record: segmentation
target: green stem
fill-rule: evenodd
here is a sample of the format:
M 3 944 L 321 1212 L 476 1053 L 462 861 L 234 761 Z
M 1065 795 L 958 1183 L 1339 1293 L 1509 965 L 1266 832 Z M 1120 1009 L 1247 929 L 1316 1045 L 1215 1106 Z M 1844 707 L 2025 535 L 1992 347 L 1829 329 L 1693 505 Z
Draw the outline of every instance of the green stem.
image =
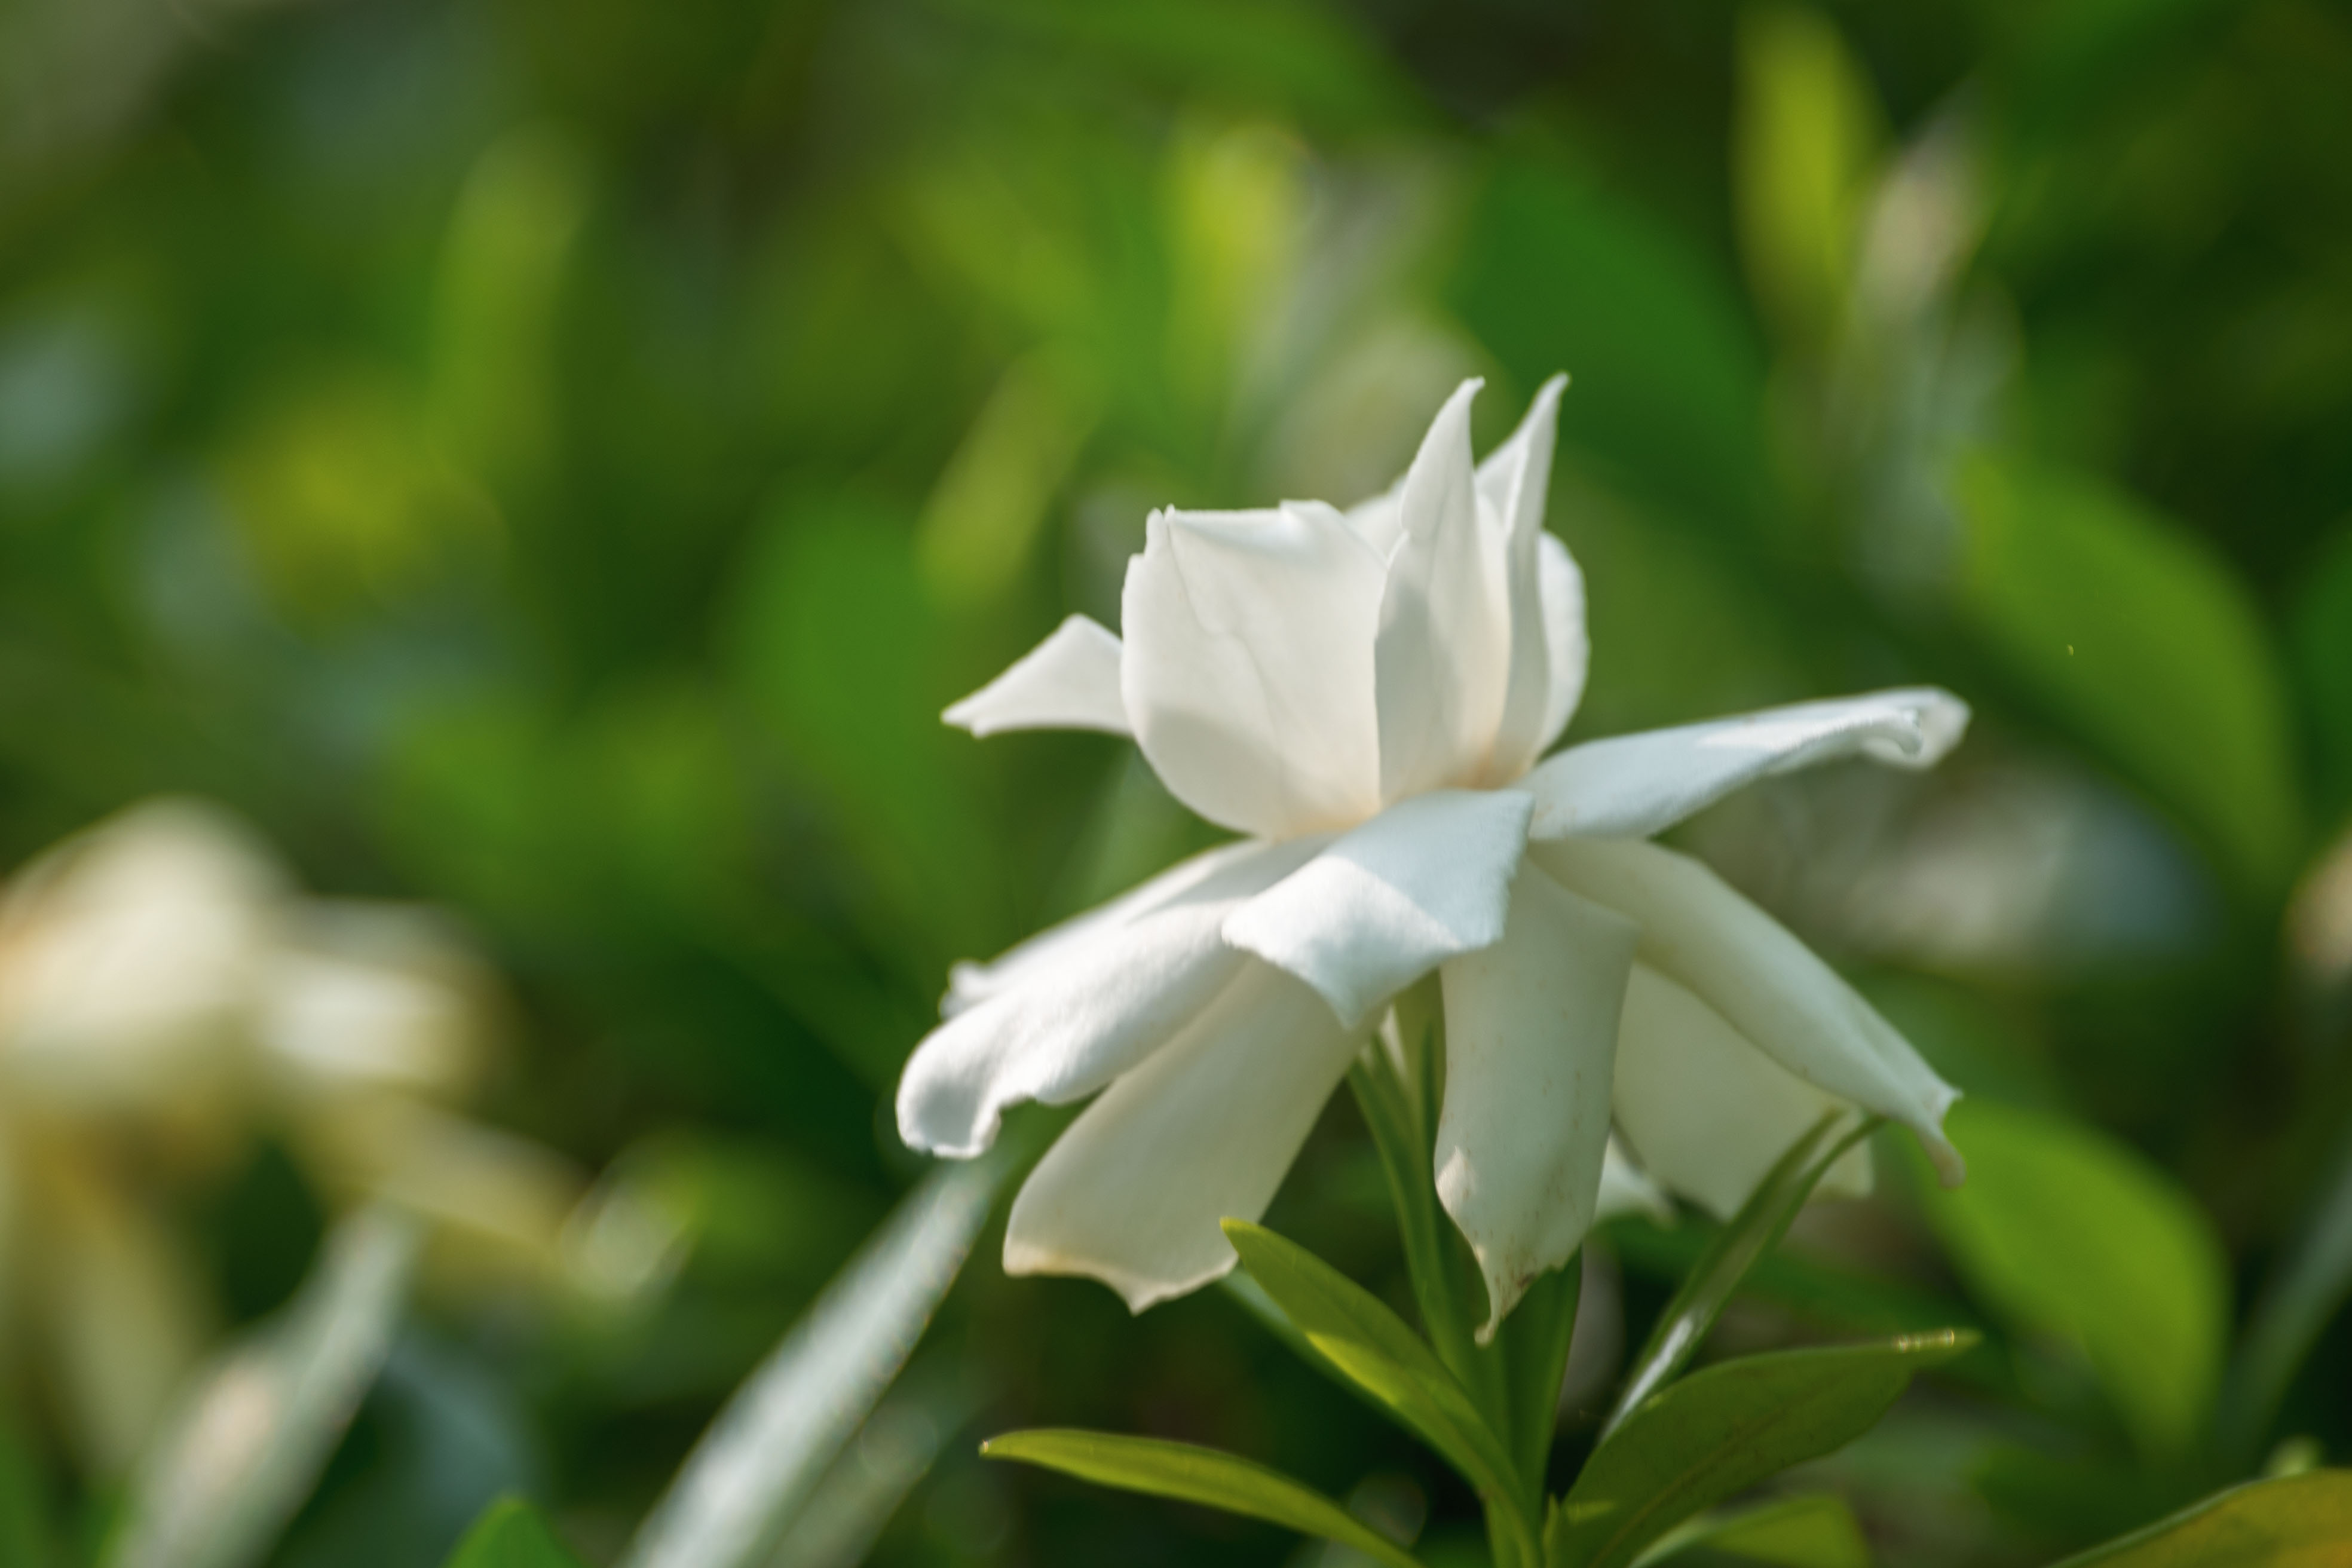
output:
M 1444 1012 L 1438 979 L 1433 973 L 1401 995 L 1393 1005 L 1400 1052 L 1375 1039 L 1352 1068 L 1349 1081 L 1379 1152 L 1395 1205 L 1408 1271 L 1423 1325 L 1442 1361 L 1461 1383 L 1515 1461 L 1516 1496 L 1484 1496 L 1489 1539 L 1498 1568 L 1542 1568 L 1538 1540 L 1543 1477 L 1568 1325 L 1558 1318 L 1558 1285 L 1538 1286 L 1545 1300 L 1521 1329 L 1519 1314 L 1488 1347 L 1477 1345 L 1475 1331 L 1486 1315 L 1485 1282 L 1469 1248 L 1438 1202 L 1434 1186 L 1433 1145 L 1444 1077 Z M 1567 1294 L 1567 1319 L 1573 1321 L 1573 1286 Z

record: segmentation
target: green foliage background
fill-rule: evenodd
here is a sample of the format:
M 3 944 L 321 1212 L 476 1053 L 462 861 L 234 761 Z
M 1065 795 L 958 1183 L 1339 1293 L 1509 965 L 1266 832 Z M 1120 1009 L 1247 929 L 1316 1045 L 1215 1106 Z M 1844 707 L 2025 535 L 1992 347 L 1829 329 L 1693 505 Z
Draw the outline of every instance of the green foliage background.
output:
M 612 1554 L 716 1407 L 917 1173 L 887 1107 L 953 959 L 987 954 L 1208 840 L 1119 743 L 1079 736 L 971 742 L 935 718 L 1075 609 L 1115 624 L 1118 574 L 1150 506 L 1358 499 L 1392 478 L 1447 386 L 1483 373 L 1482 447 L 1555 368 L 1572 373 L 1550 521 L 1586 568 L 1596 652 L 1576 738 L 1914 679 L 1945 683 L 1979 707 L 1969 747 L 1937 779 L 1777 785 L 1694 826 L 1688 841 L 1843 963 L 1977 1102 L 1955 1122 L 1982 1184 L 1927 1198 L 1887 1142 L 1881 1198 L 1810 1220 L 1728 1323 L 1751 1345 L 1979 1322 L 1995 1335 L 1811 1482 L 1845 1492 L 1889 1563 L 2042 1562 L 2249 1473 L 2289 1434 L 2352 1459 L 2347 1226 L 2325 1223 L 2352 1130 L 2352 880 L 2295 902 L 2352 812 L 2352 26 L 2319 0 L 1967 0 L 1802 12 L 1706 5 L 873 0 L 869 3 L 18 0 L 0 8 L 0 849 L 10 865 L 121 805 L 163 791 L 214 796 L 262 824 L 319 889 L 431 900 L 460 913 L 510 980 L 518 1003 L 488 1114 L 588 1163 L 650 1162 L 703 1216 L 685 1273 L 654 1314 L 620 1326 L 446 1305 L 414 1325 L 277 1563 L 430 1563 L 498 1492 L 533 1494 L 590 1561 Z M 1132 1321 L 1097 1286 L 1003 1279 L 986 1237 L 910 1376 L 939 1458 L 874 1547 L 880 1563 L 1291 1562 L 1276 1531 L 981 1464 L 972 1439 L 1010 1426 L 1087 1426 L 1234 1447 L 1339 1495 L 1401 1478 L 1428 1510 L 1428 1560 L 1475 1519 L 1461 1488 L 1212 1291 Z M 1371 1149 L 1344 1102 L 1318 1131 L 1274 1218 L 1402 1307 L 1408 1300 Z M 280 1302 L 305 1269 L 323 1218 L 268 1152 L 187 1215 L 240 1319 Z M 112 1491 L 47 1447 L 38 1387 L 14 1390 L 7 1469 L 66 1520 L 101 1521 Z M 1635 1342 L 1701 1237 L 1632 1222 L 1610 1245 Z

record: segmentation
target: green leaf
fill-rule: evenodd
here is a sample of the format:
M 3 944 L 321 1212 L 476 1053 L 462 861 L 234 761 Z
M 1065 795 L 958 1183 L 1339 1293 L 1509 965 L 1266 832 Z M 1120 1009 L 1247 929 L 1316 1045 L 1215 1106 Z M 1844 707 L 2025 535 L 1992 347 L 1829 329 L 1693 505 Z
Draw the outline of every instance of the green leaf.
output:
M 2338 525 L 2300 574 L 2289 623 L 2304 710 L 2312 719 L 2306 729 L 2313 742 L 2322 803 L 2331 819 L 2352 806 L 2352 524 Z
M 314 1486 L 388 1355 L 421 1250 L 422 1230 L 410 1215 L 371 1207 L 340 1224 L 293 1302 L 232 1349 L 203 1380 L 133 1479 L 124 1524 L 107 1560 L 112 1568 L 243 1568 L 261 1561 Z
M 1094 1483 L 1200 1505 L 1263 1521 L 1348 1545 L 1395 1568 L 1419 1568 L 1414 1559 L 1328 1498 L 1272 1469 L 1239 1457 L 1186 1444 L 1067 1429 L 1041 1429 L 1007 1434 L 982 1444 L 981 1451 L 987 1458 L 1019 1461 L 1057 1470 Z
M 2352 1538 L 2352 1470 L 2316 1470 L 2284 1479 L 2256 1482 L 2226 1490 L 2147 1529 L 2065 1560 L 2059 1568 L 2337 1568 Z
M 1951 1138 L 1969 1161 L 1969 1179 L 1961 1188 L 1925 1193 L 1926 1209 L 1972 1291 L 2000 1314 L 2021 1327 L 2076 1344 L 2145 1451 L 2155 1456 L 2177 1455 L 2203 1430 L 2216 1391 L 2227 1331 L 2230 1290 L 2227 1258 L 2209 1220 L 2171 1180 L 2140 1155 L 2105 1134 L 2059 1116 L 1970 1100 L 1956 1107 L 1948 1124 Z
M 1823 1174 L 1876 1123 L 1868 1121 L 1839 1137 L 1839 1113 L 1832 1113 L 1801 1137 L 1765 1176 L 1733 1219 L 1718 1232 L 1668 1304 L 1628 1375 L 1626 1384 L 1603 1429 L 1604 1439 L 1627 1421 L 1633 1410 L 1685 1364 L 1750 1270 L 1773 1248 Z
M 580 1561 L 562 1544 L 535 1510 L 519 1499 L 505 1499 L 491 1505 L 477 1521 L 444 1568 L 581 1568 Z
M 2352 1157 L 2344 1158 L 2315 1212 L 2305 1223 L 2253 1310 L 2229 1379 L 2222 1420 L 2223 1438 L 2241 1460 L 2255 1457 L 2299 1365 L 2352 1292 Z
M 1500 1328 L 1496 1342 L 1505 1353 L 1511 1395 L 1510 1441 L 1517 1473 L 1536 1484 L 1544 1476 L 1559 1417 L 1559 1404 L 1581 1293 L 1583 1258 L 1580 1252 L 1561 1268 L 1538 1277 Z
M 722 1409 L 645 1522 L 623 1561 L 625 1568 L 747 1568 L 764 1562 L 845 1445 L 852 1439 L 910 1355 L 933 1311 L 954 1281 L 989 1208 L 1010 1154 L 1010 1141 L 988 1158 L 937 1168 L 841 1273 Z
M 1794 1465 L 1828 1454 L 1870 1428 L 1902 1393 L 1915 1373 L 1959 1354 L 1975 1337 L 1950 1331 L 1866 1345 L 1778 1352 L 1726 1363 L 1696 1373 L 1648 1399 L 1598 1448 L 1546 1530 L 1547 1560 L 1559 1568 L 1623 1568 L 1675 1524 Z
M 1697 1521 L 1667 1535 L 1638 1560 L 1637 1568 L 1673 1562 L 1684 1568 L 1702 1568 L 1702 1564 L 1759 1564 L 1776 1568 L 1871 1568 L 1867 1542 L 1851 1510 L 1841 1499 L 1825 1493 L 1792 1498 L 1727 1517 Z
M 1576 388 L 1560 406 L 1561 447 L 1600 458 L 1612 477 L 1684 516 L 1759 534 L 1779 490 L 1761 414 L 1768 405 L 1764 358 L 1730 280 L 1713 266 L 1707 249 L 1572 168 L 1570 157 L 1509 159 L 1498 166 L 1477 202 L 1450 293 L 1462 320 L 1520 385 L 1531 388 L 1556 370 L 1571 370 Z
M 55 1540 L 46 1494 L 46 1484 L 37 1458 L 12 1422 L 0 1413 L 0 1563 L 15 1568 L 47 1568 L 55 1562 Z
M 1767 5 L 1746 13 L 1738 29 L 1739 89 L 1733 152 L 1742 256 L 1758 295 L 1789 334 L 1801 343 L 1818 343 L 1843 306 L 1856 247 L 1859 212 L 1885 132 L 1874 94 L 1832 24 L 1812 9 Z
M 2260 607 L 2230 564 L 2200 537 L 2085 475 L 1982 455 L 1962 465 L 1957 492 L 1968 538 L 1964 604 L 1979 632 L 2046 706 L 2163 801 L 2215 848 L 2242 886 L 2266 892 L 2292 871 L 2305 832 L 2282 677 Z
M 1405 1426 L 1433 1446 L 1487 1498 L 1518 1507 L 1521 1494 L 1516 1468 L 1502 1439 L 1480 1415 L 1466 1393 L 1424 1342 L 1378 1300 L 1304 1248 L 1260 1226 L 1228 1218 L 1223 1226 L 1246 1268 L 1320 1355 L 1373 1397 Z

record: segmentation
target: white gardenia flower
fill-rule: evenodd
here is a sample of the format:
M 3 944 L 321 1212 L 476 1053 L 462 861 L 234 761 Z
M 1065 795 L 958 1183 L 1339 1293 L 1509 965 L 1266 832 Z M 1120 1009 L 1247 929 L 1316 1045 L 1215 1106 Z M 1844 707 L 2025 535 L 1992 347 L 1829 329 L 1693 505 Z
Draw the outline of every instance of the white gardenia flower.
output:
M 333 1207 L 386 1199 L 436 1221 L 436 1268 L 453 1282 L 491 1285 L 559 1266 L 562 1231 L 582 1181 L 553 1153 L 467 1119 L 456 1109 L 484 1066 L 491 983 L 477 960 L 421 910 L 302 896 L 271 851 L 235 819 L 200 803 L 165 799 L 132 807 L 47 851 L 0 886 L 0 1349 L 38 1364 L 70 1441 L 93 1474 L 118 1476 L 159 1429 L 218 1324 L 210 1291 L 171 1220 L 178 1191 L 232 1172 L 263 1132 L 281 1140 Z
M 1651 1180 L 1727 1214 L 1794 1137 L 1832 1107 L 1861 1108 L 1912 1127 L 1948 1181 L 1961 1170 L 1940 1124 L 1956 1094 L 1871 1006 L 1789 932 L 1696 862 L 1643 840 L 1756 778 L 1845 756 L 1924 768 L 1959 739 L 1969 710 L 1940 689 L 1902 689 L 1584 743 L 1538 764 L 1576 708 L 1588 658 L 1580 571 L 1542 523 L 1562 378 L 1552 380 L 1511 438 L 1474 468 L 1466 382 L 1442 408 L 1401 484 L 1347 513 L 1316 501 L 1241 512 L 1156 511 L 1124 583 L 1124 639 L 1078 616 L 946 718 L 976 734 L 1057 726 L 1130 735 L 1170 791 L 1204 818 L 1244 835 L 982 965 L 959 965 L 940 1026 L 909 1059 L 897 1101 L 901 1134 L 913 1148 L 964 1158 L 988 1146 L 1008 1105 L 1096 1098 L 1034 1170 L 1012 1208 L 1004 1254 L 1010 1272 L 1088 1274 L 1115 1287 L 1135 1310 L 1202 1286 L 1234 1266 L 1220 1217 L 1257 1218 L 1387 1003 L 1433 969 L 1441 974 L 1448 1052 L 1435 1153 L 1437 1191 L 1486 1274 L 1493 1327 L 1538 1274 L 1569 1259 L 1597 1214 L 1614 1125 Z M 1830 1184 L 1868 1182 L 1856 1158 Z

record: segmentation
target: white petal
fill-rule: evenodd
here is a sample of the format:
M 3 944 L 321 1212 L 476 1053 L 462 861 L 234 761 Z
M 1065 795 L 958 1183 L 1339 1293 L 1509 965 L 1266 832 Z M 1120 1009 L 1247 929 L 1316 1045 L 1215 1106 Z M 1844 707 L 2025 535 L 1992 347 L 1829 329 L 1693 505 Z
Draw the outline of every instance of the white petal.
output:
M 45 1161 L 27 1196 L 39 1263 L 20 1281 L 47 1336 L 37 1359 L 58 1400 L 68 1434 L 86 1464 L 104 1478 L 118 1478 L 153 1436 L 183 1384 L 197 1366 L 214 1325 L 198 1274 L 171 1232 L 93 1169 L 72 1158 Z
M 384 1089 L 443 1096 L 462 1095 L 477 1079 L 488 1041 L 484 1009 L 492 988 L 488 977 L 441 924 L 423 910 L 347 900 L 311 900 L 289 906 L 287 936 L 258 965 L 252 1028 L 260 1065 L 278 1088 L 300 1103 Z
M 1536 769 L 1523 783 L 1538 799 L 1531 835 L 1542 840 L 1568 837 L 1639 837 L 1656 833 L 1759 778 L 1857 755 L 1914 770 L 1933 765 L 1961 739 L 1970 714 L 1966 704 L 1940 689 L 1915 688 L 1761 710 L 1745 716 L 1591 742 L 1571 748 Z
M 940 1004 L 945 1018 L 1045 973 L 1076 957 L 1089 944 L 1171 903 L 1212 879 L 1247 874 L 1241 868 L 1262 861 L 1273 867 L 1265 885 L 1296 869 L 1312 850 L 1329 841 L 1326 837 L 1272 843 L 1253 839 L 1232 842 L 1192 856 L 1112 900 L 1034 934 L 986 963 L 965 962 L 951 966 L 950 988 Z
M 81 1110 L 187 1106 L 234 1084 L 256 970 L 269 948 L 285 889 L 277 867 L 242 825 L 208 805 L 167 798 L 138 805 L 56 847 L 16 874 L 0 908 L 0 1028 L 9 1097 Z
M 1300 503 L 1265 511 L 1221 513 L 1156 512 L 1148 521 L 1146 550 L 1129 563 L 1124 595 L 1123 705 L 1147 759 L 1173 795 L 1202 817 L 1245 833 L 1277 838 L 1349 825 L 1371 815 L 1379 804 L 1379 744 L 1373 700 L 1373 651 L 1384 572 L 1380 558 L 1332 508 Z
M 1795 936 L 1695 860 L 1639 839 L 1572 838 L 1529 847 L 1532 860 L 1564 885 L 1630 917 L 1642 928 L 1641 961 L 1693 991 L 1739 1033 L 1791 1072 L 1828 1093 L 1914 1128 L 1948 1184 L 1959 1181 L 1964 1166 L 1940 1129 L 1944 1114 L 1958 1095 L 1869 1005 Z
M 1556 374 L 1541 387 L 1517 432 L 1479 467 L 1476 477 L 1479 498 L 1502 529 L 1509 621 L 1507 686 L 1493 748 L 1490 776 L 1499 783 L 1516 778 L 1531 765 L 1549 739 L 1544 729 L 1552 705 L 1554 658 L 1549 646 L 1553 633 L 1546 604 L 1543 515 L 1551 470 L 1558 405 L 1568 378 Z M 1575 637 L 1582 636 L 1580 591 Z
M 1530 868 L 1512 887 L 1507 933 L 1497 946 L 1446 962 L 1442 970 L 1446 1028 L 1446 1084 L 1434 1148 L 1437 1194 L 1471 1246 L 1486 1279 L 1490 1311 L 1479 1338 L 1486 1340 L 1540 1273 L 1561 1266 L 1580 1244 L 1595 1215 L 1611 1123 L 1612 1077 L 1622 1002 L 1637 938 L 1632 924 Z
M 1235 1259 L 1218 1221 L 1260 1218 L 1324 1105 L 1355 1055 L 1361 1035 L 1339 1028 L 1315 993 L 1278 971 L 1252 962 L 1209 1009 L 1169 1045 L 1118 1080 L 1075 1121 L 1034 1169 L 1014 1201 L 1008 1222 L 1003 1261 L 1009 1274 L 1085 1274 L 1112 1286 L 1136 1311 L 1207 1283 L 1231 1269 Z
M 1390 489 L 1346 510 L 1343 515 L 1350 526 L 1385 562 L 1392 552 L 1402 531 L 1402 500 L 1403 482 L 1401 478 Z
M 1622 1140 L 1612 1136 L 1608 1142 L 1594 1214 L 1596 1223 L 1631 1214 L 1642 1214 L 1662 1224 L 1670 1223 L 1674 1217 L 1673 1205 L 1666 1193 L 1626 1154 Z
M 1224 938 L 1308 983 L 1326 998 L 1339 1020 L 1351 1026 L 1445 959 L 1489 946 L 1503 938 L 1510 882 L 1523 853 L 1528 798 L 1515 791 L 1441 791 L 1407 799 L 1331 843 L 1319 856 L 1242 907 L 1224 923 Z
M 1575 711 L 1586 683 L 1590 655 L 1583 579 L 1566 545 L 1547 532 L 1538 541 L 1538 563 L 1549 668 L 1546 707 L 1535 755 L 1538 756 L 1555 742 Z
M 1502 551 L 1480 520 L 1470 446 L 1469 407 L 1481 382 L 1466 381 L 1439 412 L 1404 480 L 1401 500 L 1402 531 L 1388 561 L 1376 656 L 1381 798 L 1391 803 L 1431 789 L 1480 782 L 1487 765 L 1508 685 L 1510 626 Z
M 1852 1108 L 1780 1067 L 1688 990 L 1643 965 L 1635 966 L 1628 993 L 1618 1048 L 1615 1106 L 1618 1121 L 1648 1174 L 1669 1190 L 1696 1202 L 1720 1219 L 1729 1220 L 1789 1147 L 1830 1110 Z M 1862 1144 L 1833 1165 L 1816 1192 L 1822 1195 L 1865 1195 L 1872 1186 L 1869 1150 Z
M 1315 852 L 1312 841 L 1296 841 L 1241 857 L 1226 856 L 1213 875 L 1193 880 L 1154 908 L 1063 946 L 1053 962 L 1026 961 L 1021 982 L 957 1013 L 919 1045 L 901 1078 L 897 1104 L 900 1137 L 912 1148 L 958 1158 L 974 1156 L 994 1141 L 1004 1109 L 1024 1100 L 1063 1104 L 1094 1092 L 1161 1046 L 1234 980 L 1247 959 L 1223 941 L 1220 928 L 1234 910 Z
M 1131 732 L 1121 694 L 1121 643 L 1117 636 L 1084 615 L 1071 615 L 1038 646 L 983 688 L 948 708 L 943 721 L 982 738 L 1001 731 L 1040 729 L 1085 729 L 1126 735 Z

